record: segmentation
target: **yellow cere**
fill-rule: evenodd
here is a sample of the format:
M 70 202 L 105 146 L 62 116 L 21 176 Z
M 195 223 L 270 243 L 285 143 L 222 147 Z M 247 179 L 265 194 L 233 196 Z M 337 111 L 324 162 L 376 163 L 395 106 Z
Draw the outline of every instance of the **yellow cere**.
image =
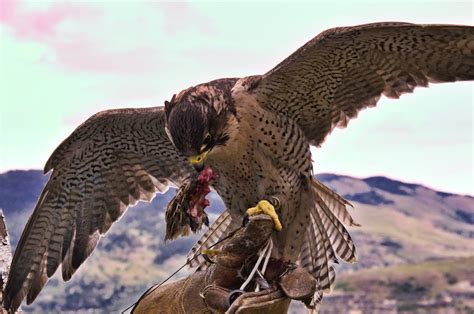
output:
M 189 160 L 193 165 L 196 164 L 200 163 L 206 159 L 207 153 L 208 152 L 205 152 L 198 155 L 189 157 Z

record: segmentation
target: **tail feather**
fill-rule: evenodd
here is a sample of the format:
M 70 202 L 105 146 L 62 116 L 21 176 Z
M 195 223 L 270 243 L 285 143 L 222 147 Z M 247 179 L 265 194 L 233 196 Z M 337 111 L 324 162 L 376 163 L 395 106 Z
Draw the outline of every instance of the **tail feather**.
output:
M 202 250 L 208 249 L 216 243 L 226 235 L 229 231 L 229 227 L 232 221 L 232 217 L 227 210 L 221 214 L 215 222 L 211 225 L 207 231 L 198 241 L 191 249 L 187 256 L 187 262 L 189 266 L 193 268 L 202 265 L 205 261 L 204 257 L 199 254 Z
M 335 272 L 332 264 L 337 261 L 329 239 L 325 233 L 323 227 L 316 216 L 315 218 L 311 212 L 311 222 L 308 226 L 306 231 L 305 238 L 298 261 L 298 264 L 306 270 L 317 279 L 317 288 L 311 302 L 307 305 L 313 309 L 317 309 L 323 298 L 324 291 L 330 291 L 330 290 L 335 278 Z
M 319 290 L 324 291 L 330 291 L 332 283 L 334 279 L 331 275 L 333 273 L 332 264 L 337 263 L 337 259 L 330 240 L 323 225 L 318 217 L 312 214 L 311 217 L 310 232 L 307 232 L 308 236 L 308 239 L 312 245 L 316 245 L 316 250 L 317 256 L 313 256 L 314 266 L 314 270 L 313 274 L 319 281 Z
M 312 179 L 311 183 L 314 189 L 317 194 L 323 201 L 335 216 L 344 224 L 350 226 L 361 226 L 355 222 L 350 214 L 347 209 L 347 206 L 354 207 L 349 202 L 326 186 L 321 182 L 316 179 Z
M 311 213 L 311 222 L 308 226 L 305 236 L 305 241 L 303 244 L 299 258 L 299 264 L 312 274 L 316 278 L 320 278 L 322 274 L 321 269 L 325 268 L 323 273 L 328 275 L 329 271 L 328 266 L 336 260 L 335 255 L 330 242 L 325 233 L 321 231 L 322 226 L 317 221 Z
M 313 206 L 309 209 L 311 219 L 305 234 L 305 240 L 302 246 L 299 258 L 297 262 L 318 280 L 318 287 L 310 306 L 315 307 L 321 302 L 324 292 L 330 291 L 335 279 L 335 271 L 334 264 L 338 263 L 338 257 L 347 262 L 355 262 L 356 258 L 355 253 L 355 246 L 350 235 L 342 223 L 353 226 L 357 225 L 352 218 L 346 208 L 350 204 L 341 197 L 318 181 L 312 181 L 313 201 Z
M 353 263 L 356 261 L 355 250 L 355 246 L 350 235 L 344 226 L 331 211 L 327 205 L 320 199 L 316 198 L 316 205 L 313 211 L 316 210 L 318 214 L 317 216 L 321 219 L 323 225 L 326 233 L 331 242 L 333 248 L 338 256 L 345 261 L 349 263 Z

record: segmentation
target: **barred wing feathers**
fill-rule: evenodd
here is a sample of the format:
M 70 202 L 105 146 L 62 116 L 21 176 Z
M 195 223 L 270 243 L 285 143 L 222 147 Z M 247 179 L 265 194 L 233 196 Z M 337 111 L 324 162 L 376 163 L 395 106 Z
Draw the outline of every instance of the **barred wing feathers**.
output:
M 217 249 L 222 245 L 216 245 L 219 241 L 225 237 L 229 233 L 236 229 L 233 225 L 232 217 L 226 209 L 216 220 L 194 245 L 188 253 L 187 256 L 187 263 L 191 268 L 195 268 L 199 266 L 201 270 L 205 268 L 205 264 L 206 260 L 201 253 L 204 250 L 212 248 Z
M 94 249 L 101 235 L 107 232 L 113 222 L 117 221 L 128 207 L 139 201 L 150 201 L 156 192 L 164 192 L 169 182 L 177 184 L 193 171 L 186 159 L 177 152 L 165 133 L 165 116 L 162 108 L 110 110 L 98 113 L 77 128 L 54 152 L 45 166 L 45 172 L 53 171 L 24 230 L 16 250 L 5 291 L 5 307 L 14 311 L 26 296 L 28 305 L 34 300 L 46 282 L 55 272 L 61 263 L 63 279 L 68 280 Z
M 382 95 L 392 98 L 399 98 L 400 94 L 412 92 L 416 86 L 426 87 L 429 83 L 450 82 L 474 79 L 474 26 L 438 25 L 420 25 L 404 23 L 388 22 L 330 29 L 320 34 L 303 46 L 273 69 L 264 75 L 253 90 L 260 104 L 267 109 L 289 116 L 297 121 L 311 144 L 319 146 L 335 127 L 345 127 L 350 119 L 356 117 L 359 111 L 365 108 L 374 106 Z

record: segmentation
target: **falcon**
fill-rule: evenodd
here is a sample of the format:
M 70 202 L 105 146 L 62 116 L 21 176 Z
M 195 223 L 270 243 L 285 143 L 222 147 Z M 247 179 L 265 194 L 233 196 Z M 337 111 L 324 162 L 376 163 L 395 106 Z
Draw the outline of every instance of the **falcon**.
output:
M 345 226 L 355 225 L 348 211 L 349 203 L 314 178 L 310 145 L 320 146 L 335 127 L 343 127 L 364 108 L 375 106 L 380 97 L 398 98 L 401 94 L 412 92 L 417 86 L 426 87 L 431 83 L 474 80 L 474 26 L 424 25 L 390 22 L 331 29 L 319 34 L 266 74 L 239 78 L 220 79 L 188 88 L 176 95 L 162 107 L 110 110 L 97 113 L 77 128 L 54 152 L 43 169 L 51 175 L 24 230 L 15 252 L 4 294 L 5 306 L 10 311 L 17 309 L 25 297 L 29 305 L 34 300 L 46 282 L 62 264 L 62 279 L 68 280 L 94 249 L 101 236 L 121 217 L 126 209 L 138 201 L 150 201 L 156 192 L 164 192 L 169 184 L 178 186 L 191 175 L 207 167 L 216 175 L 210 183 L 223 200 L 227 208 L 193 248 L 191 255 L 206 248 L 240 224 L 244 215 L 265 212 L 273 215 L 275 223 L 271 256 L 300 264 L 317 279 L 320 293 L 330 288 L 335 278 L 334 264 L 340 260 L 353 263 L 356 258 L 354 244 Z M 190 216 L 197 218 L 202 213 L 193 209 Z M 191 264 L 200 263 L 199 259 L 190 259 Z

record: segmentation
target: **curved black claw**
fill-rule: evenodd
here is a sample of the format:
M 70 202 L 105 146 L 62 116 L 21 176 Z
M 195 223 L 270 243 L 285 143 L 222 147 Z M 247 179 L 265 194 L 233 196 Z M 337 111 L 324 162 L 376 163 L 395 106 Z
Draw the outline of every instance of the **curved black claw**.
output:
M 248 214 L 246 212 L 243 217 L 242 223 L 242 227 L 246 227 L 246 226 L 249 222 L 250 219 Z

